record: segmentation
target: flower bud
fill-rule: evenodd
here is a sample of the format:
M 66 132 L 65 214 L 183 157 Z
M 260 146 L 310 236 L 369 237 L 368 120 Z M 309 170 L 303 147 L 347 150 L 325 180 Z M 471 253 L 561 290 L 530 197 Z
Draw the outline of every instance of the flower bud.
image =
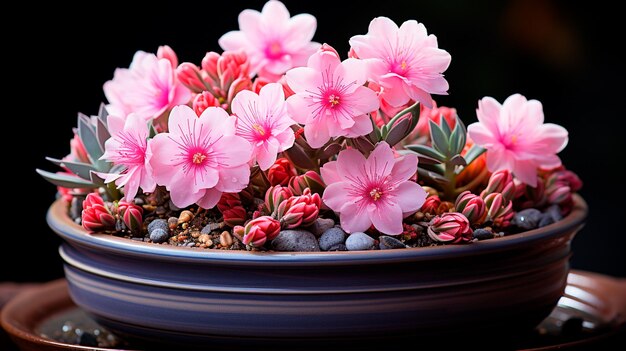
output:
M 492 174 L 489 180 L 487 187 L 482 191 L 480 196 L 485 199 L 487 195 L 494 193 L 501 193 L 503 197 L 507 202 L 512 200 L 515 196 L 516 192 L 516 187 L 511 174 L 508 170 L 500 170 Z
M 244 227 L 240 226 L 236 226 L 233 231 L 236 236 L 240 237 L 243 243 L 255 247 L 260 247 L 264 245 L 267 240 L 273 240 L 280 232 L 280 222 L 277 220 L 269 216 L 262 216 L 248 222 Z
M 471 240 L 473 231 L 467 218 L 460 213 L 454 212 L 450 212 L 434 217 L 431 221 L 427 231 L 431 239 L 440 242 L 449 242 L 454 243 L 467 242 Z
M 267 171 L 267 175 L 271 185 L 274 186 L 276 185 L 287 186 L 291 178 L 297 175 L 296 169 L 290 161 L 286 158 L 278 158 L 274 163 Z
M 95 193 L 89 193 L 83 203 L 82 220 L 82 224 L 85 229 L 90 232 L 95 232 L 111 230 L 115 230 L 115 226 L 116 220 L 113 214 L 100 196 Z
M 463 191 L 457 198 L 455 203 L 455 207 L 456 211 L 461 213 L 468 219 L 471 224 L 476 225 L 483 223 L 486 218 L 487 214 L 485 203 L 483 199 L 477 195 L 473 194 L 469 191 Z
M 118 202 L 118 215 L 123 221 L 125 225 L 129 230 L 131 232 L 136 234 L 141 232 L 143 223 L 143 208 L 133 203 L 122 200 Z
M 311 225 L 318 218 L 321 201 L 319 194 L 311 194 L 310 189 L 306 188 L 302 196 L 295 196 L 281 202 L 276 211 L 276 218 L 280 221 L 282 228 L 287 229 Z

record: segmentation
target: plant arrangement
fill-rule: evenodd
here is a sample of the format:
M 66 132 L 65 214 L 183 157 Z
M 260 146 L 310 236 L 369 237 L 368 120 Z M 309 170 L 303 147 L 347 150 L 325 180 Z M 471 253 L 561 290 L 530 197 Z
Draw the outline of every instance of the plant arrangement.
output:
M 545 122 L 541 103 L 516 93 L 501 103 L 490 97 L 480 99 L 476 113 L 478 121 L 466 127 L 454 109 L 437 105 L 431 95 L 447 95 L 448 84 L 443 75 L 451 60 L 449 53 L 438 47 L 436 36 L 428 34 L 424 25 L 413 20 L 398 25 L 384 16 L 371 21 L 367 34 L 352 36 L 346 60 L 331 45 L 312 42 L 317 20 L 307 13 L 291 16 L 281 1 L 268 1 L 260 12 L 246 9 L 239 16 L 239 30 L 224 34 L 218 41 L 224 53 L 208 52 L 200 64 L 179 61 L 171 47 L 161 46 L 155 54 L 137 51 L 129 67 L 115 70 L 113 79 L 103 85 L 108 104 L 102 104 L 96 117 L 79 114 L 68 156 L 49 160 L 63 169 L 58 173 L 36 170 L 57 187 L 74 221 L 90 233 L 105 233 L 159 244 L 208 249 L 267 251 L 331 251 L 387 249 L 470 243 L 543 227 L 559 220 L 572 209 L 572 194 L 583 186 L 579 178 L 563 166 L 557 154 L 568 144 L 568 133 L 563 127 Z

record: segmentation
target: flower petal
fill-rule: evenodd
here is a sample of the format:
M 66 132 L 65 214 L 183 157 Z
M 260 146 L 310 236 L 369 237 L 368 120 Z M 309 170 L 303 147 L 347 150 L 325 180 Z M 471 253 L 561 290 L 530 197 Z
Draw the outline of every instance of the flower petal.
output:
M 228 168 L 220 168 L 219 173 L 219 181 L 215 187 L 215 188 L 221 192 L 235 193 L 239 192 L 248 186 L 250 174 L 250 169 L 247 163 L 236 167 Z
M 338 154 L 336 166 L 338 176 L 343 180 L 347 180 L 354 179 L 355 176 L 363 179 L 363 180 L 367 179 L 367 175 L 364 173 L 365 169 L 366 160 L 364 156 L 360 152 L 355 149 L 345 149 Z
M 326 187 L 323 194 L 322 199 L 325 204 L 331 209 L 338 213 L 344 205 L 348 204 L 352 204 L 354 201 L 354 197 L 349 194 L 350 192 L 345 182 L 334 182 Z
M 252 153 L 252 147 L 249 142 L 240 136 L 232 135 L 224 135 L 212 145 L 213 151 L 217 158 L 217 162 L 223 167 L 236 167 L 246 163 L 251 159 Z
M 416 155 L 412 154 L 407 154 L 399 158 L 395 159 L 395 163 L 391 172 L 391 181 L 396 182 L 403 182 L 409 179 L 414 176 L 417 171 L 418 159 Z
M 384 142 L 380 142 L 370 154 L 366 161 L 365 166 L 366 171 L 369 176 L 369 178 L 382 179 L 390 175 L 395 164 L 395 160 L 393 152 L 388 143 Z
M 302 124 L 306 123 L 309 117 L 313 112 L 311 102 L 307 99 L 301 94 L 296 94 L 289 97 L 286 102 L 287 104 L 287 110 L 291 119 L 298 123 Z
M 307 91 L 317 89 L 317 87 L 322 85 L 322 78 L 320 74 L 313 69 L 308 67 L 298 67 L 290 70 L 285 74 L 285 78 L 290 88 L 297 94 L 306 94 L 308 95 Z
M 401 208 L 396 203 L 389 201 L 378 201 L 374 204 L 369 204 L 367 207 L 367 213 L 375 228 L 384 234 L 395 235 L 402 233 L 403 229 L 402 224 L 403 214 Z
M 339 182 L 342 180 L 339 175 L 337 169 L 337 161 L 332 161 L 327 163 L 320 169 L 320 173 L 323 180 L 325 184 L 329 185 L 334 183 Z
M 331 139 L 330 138 L 328 127 L 324 121 L 316 121 L 307 124 L 304 129 L 304 133 L 308 143 L 312 148 L 319 148 L 323 146 L 327 142 Z
M 214 207 L 219 201 L 222 195 L 222 192 L 213 188 L 211 189 L 207 189 L 202 197 L 195 202 L 202 208 L 209 209 L 210 209 Z
M 347 233 L 362 232 L 367 230 L 373 224 L 369 217 L 365 208 L 367 206 L 362 206 L 357 203 L 350 203 L 343 206 L 339 215 L 340 219 L 341 226 Z
M 393 192 L 393 201 L 401 208 L 404 218 L 407 214 L 411 214 L 420 209 L 425 201 L 427 194 L 425 190 L 418 184 L 412 181 L 405 181 L 397 186 L 397 187 Z

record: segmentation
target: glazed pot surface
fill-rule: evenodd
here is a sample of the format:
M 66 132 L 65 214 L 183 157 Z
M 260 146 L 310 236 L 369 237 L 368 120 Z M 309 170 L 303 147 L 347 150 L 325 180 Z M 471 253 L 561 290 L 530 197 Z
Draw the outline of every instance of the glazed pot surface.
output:
M 65 203 L 55 202 L 48 213 L 48 224 L 67 242 L 60 248 L 72 297 L 77 304 L 91 313 L 102 323 L 114 331 L 140 338 L 192 343 L 240 338 L 254 342 L 262 340 L 313 340 L 324 338 L 347 340 L 368 337 L 402 335 L 433 336 L 506 329 L 528 330 L 547 316 L 563 293 L 569 268 L 570 241 L 582 225 L 587 213 L 586 203 L 576 196 L 573 212 L 561 221 L 537 230 L 466 245 L 374 251 L 306 253 L 269 253 L 181 248 L 134 241 L 102 234 L 88 234 L 68 218 Z

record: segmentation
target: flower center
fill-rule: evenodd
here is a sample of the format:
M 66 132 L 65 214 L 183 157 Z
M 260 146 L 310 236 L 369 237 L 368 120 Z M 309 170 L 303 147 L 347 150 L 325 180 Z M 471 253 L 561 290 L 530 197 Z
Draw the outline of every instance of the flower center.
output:
M 381 190 L 379 188 L 375 188 L 371 190 L 370 193 L 369 192 L 371 198 L 375 201 L 379 200 L 383 194 Z
M 197 165 L 202 164 L 207 157 L 205 154 L 198 152 L 193 155 L 192 162 Z
M 263 127 L 258 124 L 253 124 L 252 128 L 257 131 L 260 136 L 264 136 L 266 133 Z
M 328 96 L 328 103 L 329 103 L 331 108 L 334 107 L 339 104 L 340 98 L 338 95 L 332 94 Z
M 400 66 L 402 70 L 406 70 L 407 66 L 406 60 L 405 62 L 404 60 L 402 61 Z
M 266 54 L 268 58 L 273 59 L 277 59 L 281 57 L 283 53 L 282 46 L 280 43 L 275 41 L 269 44 L 266 49 Z

